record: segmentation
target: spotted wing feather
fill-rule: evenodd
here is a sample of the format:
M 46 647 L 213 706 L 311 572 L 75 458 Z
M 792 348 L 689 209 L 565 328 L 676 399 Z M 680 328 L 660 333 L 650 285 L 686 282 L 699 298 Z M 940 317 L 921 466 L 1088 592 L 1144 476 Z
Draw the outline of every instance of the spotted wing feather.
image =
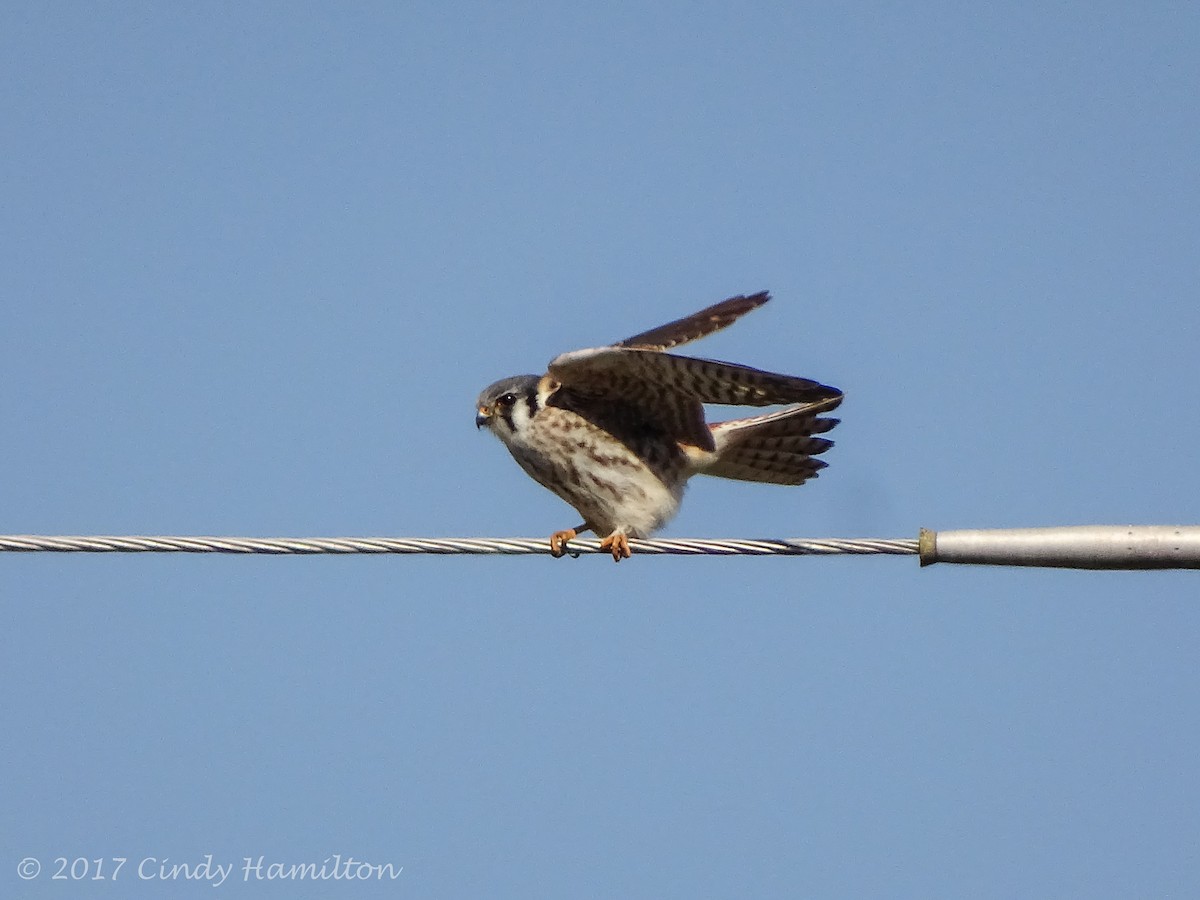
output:
M 629 407 L 650 425 L 661 429 L 678 440 L 709 450 L 714 447 L 710 429 L 705 425 L 702 403 L 760 406 L 825 401 L 842 396 L 838 390 L 808 379 L 778 374 L 729 363 L 679 356 L 637 348 L 607 347 L 575 351 L 561 355 L 550 363 L 549 375 L 561 383 L 563 391 L 581 400 Z
M 720 302 L 690 315 L 623 340 L 612 346 L 619 347 L 631 347 L 663 351 L 707 336 L 730 325 L 740 317 L 766 303 L 771 296 L 765 291 L 749 296 L 739 295 Z
M 670 383 L 656 380 L 652 373 L 637 365 L 621 365 L 620 361 L 625 354 L 665 355 L 655 351 L 638 351 L 614 348 L 599 348 L 564 354 L 551 361 L 547 374 L 560 383 L 560 388 L 550 397 L 549 404 L 570 409 L 608 431 L 624 438 L 639 430 L 660 432 L 676 440 L 709 450 L 715 447 L 700 400 L 674 388 Z M 592 358 L 589 354 L 601 354 L 601 359 Z M 616 356 L 615 360 L 608 358 L 610 353 Z
M 607 347 L 574 351 L 561 355 L 550 363 L 549 374 L 564 384 L 575 386 L 605 395 L 628 396 L 629 391 L 640 392 L 651 390 L 673 393 L 704 403 L 759 406 L 819 401 L 842 395 L 839 390 L 809 379 L 773 373 L 727 362 L 679 356 L 638 348 Z

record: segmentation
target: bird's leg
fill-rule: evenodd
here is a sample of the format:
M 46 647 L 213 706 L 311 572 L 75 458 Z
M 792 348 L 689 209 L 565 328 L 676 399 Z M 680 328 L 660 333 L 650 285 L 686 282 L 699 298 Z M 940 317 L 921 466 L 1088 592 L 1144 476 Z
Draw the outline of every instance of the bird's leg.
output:
M 557 531 L 550 536 L 550 540 L 551 554 L 556 558 L 561 558 L 567 551 L 567 542 L 575 538 L 580 531 L 588 531 L 588 526 L 584 523 L 575 528 Z
M 617 530 L 600 541 L 600 548 L 611 551 L 614 561 L 618 562 L 623 558 L 630 558 L 631 552 L 627 535 L 622 531 Z

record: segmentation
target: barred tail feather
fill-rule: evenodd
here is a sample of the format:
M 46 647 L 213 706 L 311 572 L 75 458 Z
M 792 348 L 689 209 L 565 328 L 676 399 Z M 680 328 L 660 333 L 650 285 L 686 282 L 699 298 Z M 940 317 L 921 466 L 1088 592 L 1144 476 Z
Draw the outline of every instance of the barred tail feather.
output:
M 833 418 L 822 418 L 819 414 L 836 408 L 842 399 L 840 394 L 819 402 L 799 405 L 770 414 L 712 424 L 712 432 L 716 448 L 709 461 L 700 470 L 703 474 L 731 479 L 790 485 L 798 485 L 815 476 L 827 463 L 813 457 L 823 453 L 833 445 L 832 441 L 816 436 L 832 429 L 840 420 Z

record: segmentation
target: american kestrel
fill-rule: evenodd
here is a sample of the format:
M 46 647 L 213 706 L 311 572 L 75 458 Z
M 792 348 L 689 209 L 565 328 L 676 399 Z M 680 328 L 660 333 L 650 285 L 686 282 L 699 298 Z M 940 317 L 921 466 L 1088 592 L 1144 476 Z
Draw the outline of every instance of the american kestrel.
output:
M 798 486 L 827 465 L 814 457 L 832 447 L 832 441 L 816 436 L 831 430 L 840 420 L 818 415 L 835 409 L 844 397 L 840 390 L 803 378 L 772 373 L 730 363 L 672 355 L 664 351 L 716 332 L 769 300 L 768 292 L 730 298 L 694 314 L 605 347 L 567 352 L 550 361 L 547 374 L 514 376 L 486 387 L 477 401 L 476 425 L 495 433 L 528 475 L 572 505 L 585 521 L 575 528 L 555 532 L 550 538 L 551 554 L 561 558 L 569 541 L 586 529 L 596 533 L 617 562 L 630 556 L 629 538 L 647 538 L 676 514 L 688 479 L 694 474 Z M 704 403 L 756 406 L 790 404 L 787 408 L 749 418 L 705 424 Z

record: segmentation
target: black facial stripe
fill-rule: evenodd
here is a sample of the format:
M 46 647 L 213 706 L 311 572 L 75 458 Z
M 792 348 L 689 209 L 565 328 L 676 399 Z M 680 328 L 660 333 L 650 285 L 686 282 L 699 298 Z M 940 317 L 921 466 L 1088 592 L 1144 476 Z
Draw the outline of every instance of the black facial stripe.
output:
M 537 397 L 536 388 L 533 388 L 524 395 L 524 399 L 526 404 L 529 417 L 532 419 L 538 410 L 537 407 Z
M 500 417 L 504 422 L 510 432 L 516 431 L 512 415 L 512 405 L 497 405 L 496 409 Z

